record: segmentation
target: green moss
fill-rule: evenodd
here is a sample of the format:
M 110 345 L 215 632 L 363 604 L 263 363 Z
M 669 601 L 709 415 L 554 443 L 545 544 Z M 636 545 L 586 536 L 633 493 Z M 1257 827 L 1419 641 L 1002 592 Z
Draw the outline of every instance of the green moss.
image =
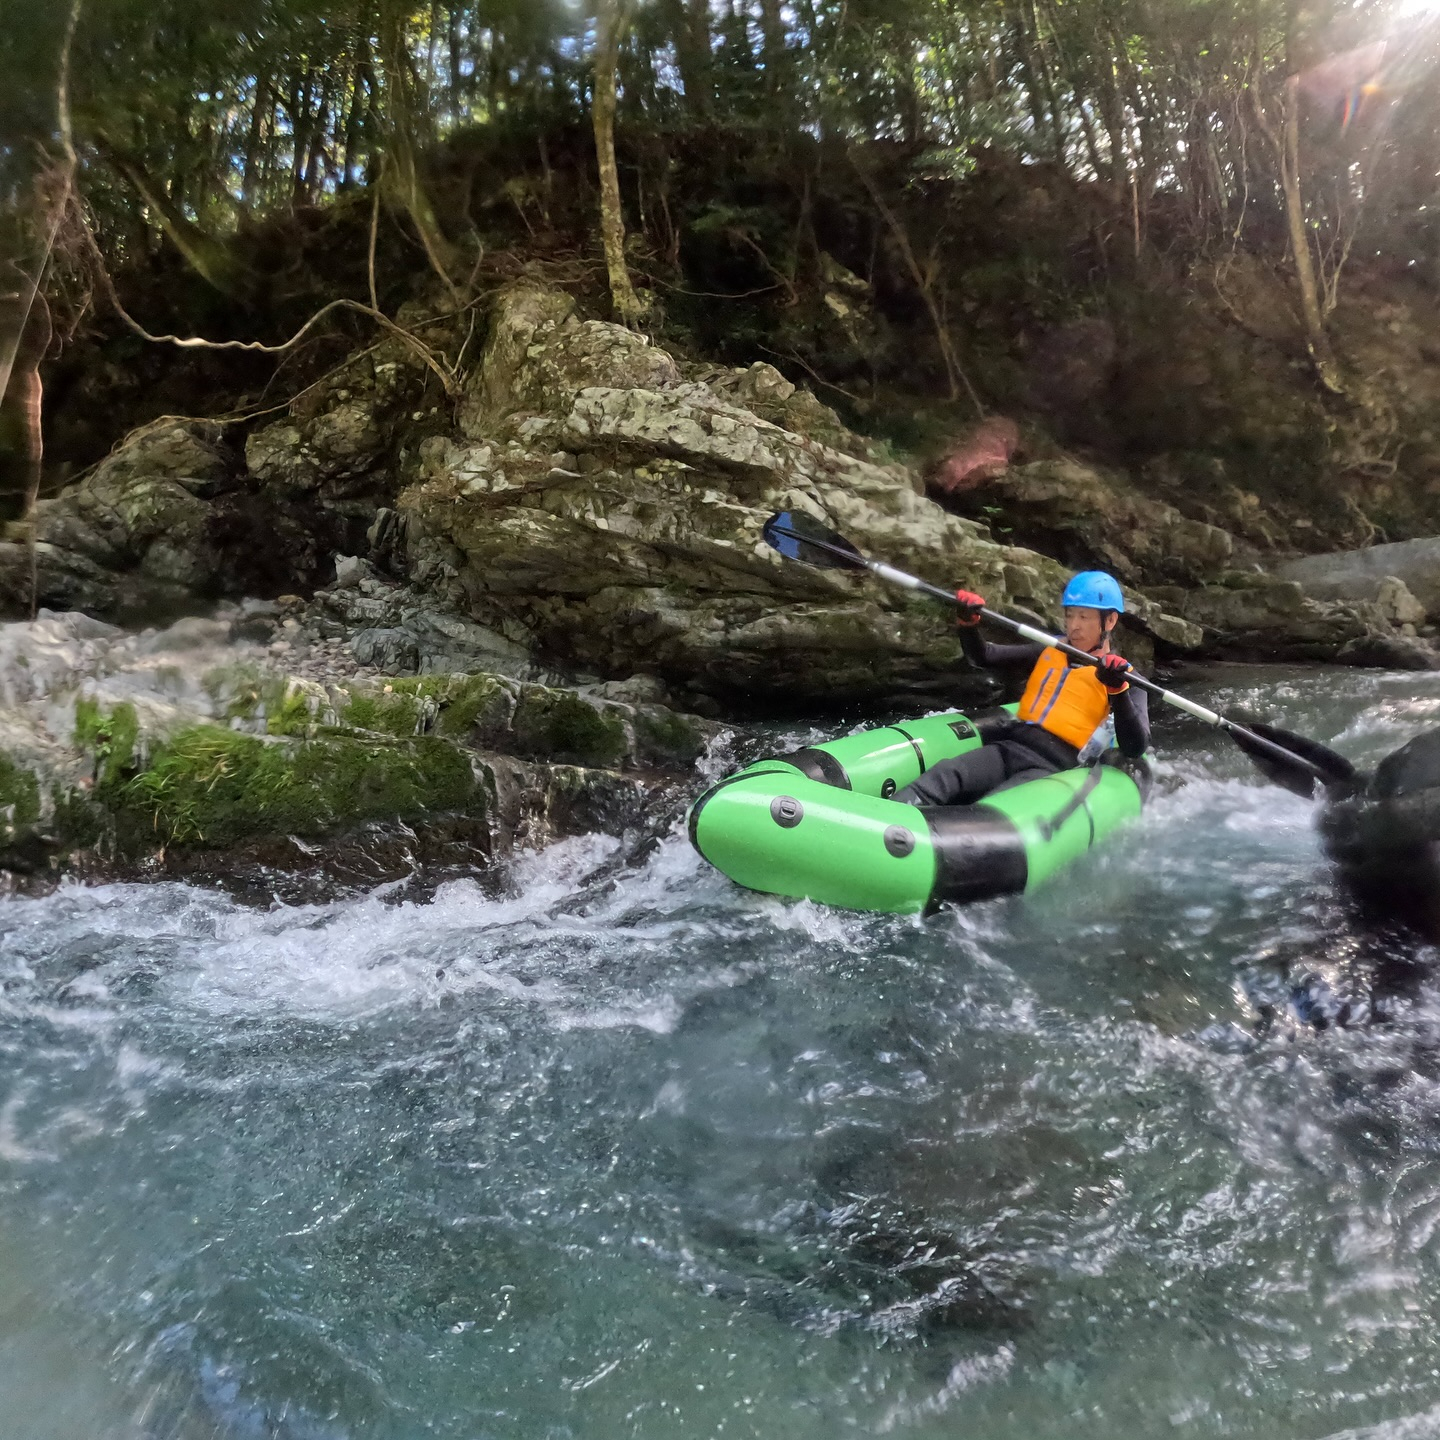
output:
M 315 721 L 308 694 L 300 687 L 276 686 L 278 693 L 266 699 L 266 730 L 271 736 L 302 736 L 308 733 Z
M 644 707 L 636 711 L 634 725 L 637 739 L 641 747 L 659 758 L 690 766 L 705 750 L 705 738 L 701 730 L 688 717 L 657 707 Z
M 108 787 L 118 782 L 133 764 L 139 732 L 138 718 L 133 705 L 123 703 L 106 713 L 95 700 L 80 698 L 75 705 L 75 743 L 93 756 L 97 787 Z
M 478 722 L 488 717 L 502 705 L 508 693 L 502 682 L 490 674 L 444 675 L 402 678 L 387 682 L 383 690 L 354 691 L 340 716 L 344 723 L 359 729 L 405 738 L 431 730 L 443 737 L 457 740 L 466 738 Z
M 570 693 L 529 686 L 522 694 L 512 723 L 519 751 L 543 759 L 594 767 L 608 768 L 618 763 L 628 749 L 624 725 L 615 713 L 603 711 Z
M 502 684 L 492 676 L 482 674 L 455 678 L 456 682 L 446 696 L 436 723 L 437 734 L 460 740 L 468 735 L 478 722 L 489 717 L 506 700 L 507 692 Z
M 426 710 L 423 700 L 413 694 L 396 691 L 392 687 L 391 691 L 353 693 L 348 703 L 343 707 L 340 717 L 345 725 L 358 729 L 402 738 L 416 735 L 421 729 Z
M 323 733 L 310 741 L 270 740 L 203 724 L 180 733 L 156 752 L 148 766 L 106 797 L 120 824 L 122 846 L 164 843 L 221 846 L 258 834 L 291 833 L 312 836 L 340 826 L 374 819 L 415 816 L 424 812 L 473 808 L 480 801 L 468 758 L 444 741 L 422 738 L 403 743 L 359 739 L 340 732 Z
M 17 765 L 6 756 L 0 755 L 0 831 L 7 843 L 13 841 L 20 832 L 31 827 L 38 821 L 40 813 L 40 799 L 38 783 L 33 773 Z

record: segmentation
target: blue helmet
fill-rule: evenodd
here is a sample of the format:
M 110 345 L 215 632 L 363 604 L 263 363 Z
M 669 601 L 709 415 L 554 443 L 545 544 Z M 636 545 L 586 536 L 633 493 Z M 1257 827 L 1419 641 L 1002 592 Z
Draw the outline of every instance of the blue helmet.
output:
M 1074 576 L 1064 590 L 1061 603 L 1063 607 L 1084 607 L 1125 613 L 1125 604 L 1120 585 L 1110 574 L 1100 571 L 1085 571 Z

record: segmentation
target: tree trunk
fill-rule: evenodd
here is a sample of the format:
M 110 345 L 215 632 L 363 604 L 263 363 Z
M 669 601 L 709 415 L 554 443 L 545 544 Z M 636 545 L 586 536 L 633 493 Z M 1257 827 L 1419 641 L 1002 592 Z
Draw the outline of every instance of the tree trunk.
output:
M 339 186 L 344 190 L 352 188 L 356 179 L 356 170 L 360 146 L 362 119 L 367 104 L 372 82 L 368 82 L 368 60 L 362 57 L 360 47 L 357 42 L 351 85 L 351 95 L 345 123 L 342 178 Z
M 790 63 L 781 0 L 760 0 L 762 48 L 766 88 L 771 97 L 777 99 L 788 92 L 787 80 Z
M 709 118 L 712 106 L 711 51 L 708 0 L 665 0 L 663 14 L 675 47 L 676 63 L 684 93 L 685 105 L 691 119 L 702 123 Z
M 270 82 L 268 74 L 261 74 L 258 78 L 252 104 L 252 112 L 246 145 L 242 187 L 242 202 L 247 209 L 253 206 L 260 178 L 260 161 L 263 151 L 265 117 L 270 105 Z
M 613 306 L 618 316 L 627 324 L 641 317 L 645 309 L 633 288 L 625 257 L 625 230 L 614 144 L 614 127 L 616 107 L 616 74 L 620 42 L 628 18 L 629 0 L 600 0 L 594 61 L 594 86 L 592 114 L 601 189 L 601 227 Z
M 1298 76 L 1290 76 L 1286 82 L 1284 129 L 1284 158 L 1281 168 L 1288 230 L 1301 297 L 1308 349 L 1322 382 L 1337 393 L 1340 388 L 1321 308 L 1313 255 L 1306 223 L 1300 177 Z
M 114 148 L 105 136 L 96 131 L 94 139 L 98 149 L 115 169 L 130 182 L 156 222 L 194 270 L 217 290 L 227 294 L 234 294 L 239 266 L 231 249 L 190 220 L 183 210 L 167 196 L 163 186 L 152 181 L 134 158 Z
M 429 113 L 423 111 L 407 45 L 408 0 L 384 0 L 379 13 L 379 56 L 382 68 L 382 101 L 378 114 L 385 128 L 386 172 L 398 200 L 409 215 L 433 270 L 458 302 L 462 297 L 454 277 L 460 272 L 460 256 L 440 224 L 421 169 L 421 129 L 428 129 Z
M 1278 134 L 1260 101 L 1257 90 L 1252 86 L 1251 95 L 1256 119 L 1275 156 L 1279 172 L 1292 259 L 1300 295 L 1307 350 L 1319 380 L 1330 392 L 1342 395 L 1344 388 L 1324 323 L 1313 253 L 1306 223 L 1299 154 L 1299 75 L 1290 75 L 1284 83 L 1281 130 Z
M 458 123 L 464 111 L 462 76 L 463 56 L 460 27 L 461 7 L 453 3 L 449 8 L 447 35 L 448 42 L 449 92 L 450 116 L 452 123 Z
M 18 439 L 22 484 L 17 491 L 28 496 L 38 490 L 43 454 L 42 403 L 43 391 L 39 368 L 52 340 L 51 314 L 42 291 L 26 282 L 16 294 L 0 295 L 0 352 L 14 352 L 7 385 L 0 393 L 0 434 L 13 429 Z M 5 416 L 13 417 L 13 426 L 2 423 Z

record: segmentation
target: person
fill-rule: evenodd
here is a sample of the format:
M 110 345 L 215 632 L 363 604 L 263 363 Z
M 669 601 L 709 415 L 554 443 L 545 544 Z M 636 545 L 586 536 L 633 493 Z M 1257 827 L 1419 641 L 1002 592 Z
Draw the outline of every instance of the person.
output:
M 1073 661 L 1058 649 L 1031 644 L 994 644 L 977 633 L 985 601 L 978 593 L 957 590 L 961 647 L 972 663 L 990 668 L 1032 665 L 1029 678 L 1015 718 L 986 729 L 984 744 L 964 755 L 941 761 L 895 795 L 896 800 L 917 805 L 956 805 L 972 803 L 990 794 L 1076 765 L 1087 744 L 1113 720 L 1115 741 L 1123 755 L 1139 758 L 1149 746 L 1147 694 L 1128 683 L 1129 663 L 1111 649 L 1113 634 L 1126 605 L 1119 583 L 1106 572 L 1090 571 L 1075 575 L 1062 594 L 1068 645 L 1098 657 L 1095 667 Z

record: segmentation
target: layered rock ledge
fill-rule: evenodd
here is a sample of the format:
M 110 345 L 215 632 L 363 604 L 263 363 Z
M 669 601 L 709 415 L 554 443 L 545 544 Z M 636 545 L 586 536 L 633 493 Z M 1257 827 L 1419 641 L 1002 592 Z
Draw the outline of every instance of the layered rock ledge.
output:
M 303 870 L 366 882 L 412 875 L 428 866 L 482 869 L 513 852 L 566 834 L 594 832 L 638 836 L 672 822 L 688 795 L 697 762 L 715 750 L 718 765 L 733 731 L 650 703 L 629 703 L 484 672 L 388 678 L 361 673 L 317 681 L 313 654 L 297 675 L 244 635 L 254 616 L 182 620 L 162 630 L 131 635 L 78 613 L 46 614 L 33 623 L 0 626 L 0 867 L 21 883 L 44 883 L 58 875 L 197 874 L 264 884 L 263 876 Z

